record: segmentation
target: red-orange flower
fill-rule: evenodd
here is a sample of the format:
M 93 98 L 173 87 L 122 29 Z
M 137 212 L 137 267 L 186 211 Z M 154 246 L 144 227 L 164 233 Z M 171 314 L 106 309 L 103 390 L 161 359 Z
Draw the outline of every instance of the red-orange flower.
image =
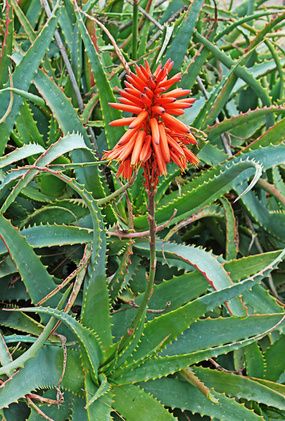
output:
M 186 145 L 197 143 L 188 126 L 175 117 L 183 114 L 185 109 L 192 106 L 194 98 L 183 98 L 191 91 L 179 88 L 168 91 L 174 84 L 181 80 L 180 72 L 168 80 L 168 75 L 173 66 L 173 62 L 169 59 L 163 67 L 159 65 L 156 70 L 152 73 L 147 62 L 142 66 L 136 66 L 136 73 L 131 73 L 126 76 L 125 88 L 118 91 L 120 95 L 118 99 L 120 103 L 109 103 L 114 108 L 134 114 L 133 116 L 112 121 L 110 126 L 128 126 L 128 129 L 114 148 L 110 151 L 105 152 L 103 159 L 116 160 L 120 163 L 118 175 L 130 180 L 134 168 L 143 166 L 147 184 L 151 182 L 157 184 L 158 176 L 167 174 L 167 163 L 172 161 L 179 166 L 181 170 L 185 170 L 188 162 L 195 164 L 199 162 L 198 158 L 188 149 Z

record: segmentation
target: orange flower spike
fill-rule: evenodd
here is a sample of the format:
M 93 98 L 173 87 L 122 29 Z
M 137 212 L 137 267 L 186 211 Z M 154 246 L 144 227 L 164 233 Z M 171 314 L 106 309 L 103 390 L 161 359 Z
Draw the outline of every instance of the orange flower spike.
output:
M 153 113 L 162 114 L 166 111 L 165 110 L 163 107 L 159 106 L 155 105 L 157 106 L 154 106 L 152 107 L 152 111 Z
M 139 106 L 143 105 L 143 101 L 139 99 L 137 95 L 133 95 L 126 90 L 127 91 L 121 92 L 121 97 L 125 98 L 129 100 L 135 104 L 135 105 L 139 105 Z
M 137 133 L 136 135 L 132 137 L 123 149 L 121 154 L 120 155 L 118 159 L 121 161 L 123 161 L 131 155 L 135 144 L 135 142 L 137 138 Z
M 139 96 L 141 92 L 139 89 L 135 88 L 135 86 L 130 83 L 126 81 L 125 84 L 125 86 L 128 88 L 125 88 L 126 91 L 133 95 L 137 95 Z
M 170 79 L 160 82 L 158 86 L 158 89 L 160 89 L 164 88 L 165 90 L 168 89 L 174 84 L 180 81 L 181 79 L 181 73 L 178 73 L 178 74 L 174 76 Z
M 107 159 L 112 160 L 118 159 L 119 156 L 122 151 L 122 148 L 118 146 L 117 147 L 110 151 L 105 152 L 103 156 L 103 159 Z
M 116 120 L 114 120 L 108 124 L 113 127 L 125 126 L 129 126 L 135 119 L 135 117 L 131 117 L 127 118 L 124 118 Z
M 184 123 L 167 113 L 164 113 L 162 116 L 163 119 L 166 124 L 168 123 L 169 124 L 174 128 L 185 133 L 189 133 L 189 128 Z
M 179 143 L 169 136 L 167 138 L 169 146 L 170 146 L 172 151 L 179 157 L 184 156 L 184 152 L 182 148 L 179 144 Z
M 197 100 L 194 98 L 185 98 L 178 100 L 175 102 L 180 103 L 188 103 L 192 104 Z
M 160 140 L 161 152 L 164 159 L 166 163 L 170 162 L 170 154 L 167 137 L 164 126 L 163 124 L 159 124 Z
M 197 165 L 199 162 L 199 160 L 195 154 L 187 148 L 183 147 L 184 153 L 188 161 L 195 165 Z
M 197 141 L 194 136 L 190 133 L 188 133 L 188 135 L 186 137 L 187 140 L 183 143 L 189 144 L 188 143 L 192 144 L 197 145 Z
M 167 173 L 166 164 L 164 159 L 163 158 L 161 150 L 160 145 L 155 142 L 154 138 L 152 138 L 152 144 L 155 152 L 157 164 L 158 164 L 159 171 L 161 175 L 166 175 Z
M 131 129 L 138 128 L 148 116 L 148 112 L 144 110 L 139 114 L 138 115 L 131 123 L 129 127 Z
M 179 102 L 177 101 L 166 105 L 167 110 L 170 109 L 175 108 L 179 108 L 183 109 L 185 108 L 189 108 L 193 105 L 191 103 L 185 102 Z
M 117 175 L 121 175 L 126 179 L 130 179 L 132 174 L 132 168 L 130 164 L 130 159 L 126 159 L 128 160 L 122 162 L 119 167 Z
M 162 98 L 163 97 L 158 97 L 156 100 L 156 104 L 165 105 L 170 104 L 175 102 L 176 98 L 172 97 L 168 97 Z
M 170 72 L 173 67 L 174 63 L 174 61 L 169 58 L 165 64 L 165 66 L 164 66 L 167 70 L 168 74 Z
M 111 160 L 116 160 L 120 162 L 118 175 L 130 180 L 134 168 L 141 166 L 144 172 L 146 187 L 155 186 L 158 182 L 158 176 L 167 174 L 167 163 L 172 161 L 184 171 L 187 167 L 187 161 L 195 165 L 200 161 L 192 152 L 187 149 L 187 144 L 197 144 L 195 137 L 191 134 L 188 126 L 174 117 L 184 114 L 185 109 L 191 107 L 195 100 L 187 97 L 191 90 L 178 88 L 172 89 L 173 85 L 182 79 L 180 73 L 168 78 L 169 73 L 173 66 L 173 61 L 169 58 L 164 66 L 159 65 L 153 73 L 147 61 L 142 65 L 135 65 L 135 72 L 126 75 L 125 89 L 116 89 L 119 95 L 118 102 L 109 104 L 116 109 L 131 113 L 132 116 L 110 122 L 111 127 L 128 126 L 127 130 L 112 151 L 105 152 L 104 158 Z
M 149 77 L 152 75 L 151 70 L 149 64 L 147 60 L 145 60 L 143 69 L 144 69 Z
M 158 73 L 161 71 L 162 67 L 162 66 L 160 63 L 154 72 L 153 75 L 155 77 L 157 77 Z
M 165 98 L 169 97 L 169 96 L 177 98 L 183 96 L 187 95 L 192 92 L 190 91 L 192 90 L 178 88 L 169 92 L 162 94 L 162 97 Z
M 159 144 L 160 136 L 159 128 L 158 127 L 158 123 L 156 118 L 151 118 L 150 121 L 150 125 L 152 137 L 154 144 Z
M 174 137 L 173 135 L 173 139 L 179 142 L 179 141 L 183 143 L 185 145 L 190 144 L 197 145 L 197 141 L 194 136 L 190 133 L 186 134 L 180 134 L 176 133 Z
M 150 157 L 151 151 L 151 136 L 149 135 L 147 135 L 145 139 L 144 144 L 141 151 L 140 156 L 139 158 L 142 163 L 146 162 Z
M 141 153 L 144 140 L 146 134 L 145 131 L 140 130 L 138 134 L 136 139 L 132 154 L 131 159 L 131 165 L 134 166 L 138 164 L 139 162 L 139 158 Z
M 131 74 L 126 76 L 126 79 L 132 84 L 139 90 L 140 90 L 144 89 L 145 83 L 144 81 L 139 78 L 139 77 L 132 73 Z
M 172 150 L 171 149 L 170 154 L 171 158 L 174 163 L 178 166 L 179 166 L 182 171 L 184 171 L 186 169 L 187 165 L 187 161 L 185 155 L 181 155 L 181 156 L 177 154 L 177 153 Z
M 149 77 L 145 72 L 144 74 L 143 67 L 137 65 L 135 66 L 136 68 L 136 72 L 140 79 L 144 81 L 146 84 L 148 81 L 148 77 Z
M 170 110 L 167 111 L 171 112 L 171 114 L 175 116 L 179 116 L 184 114 L 184 111 L 182 109 L 174 108 Z
M 144 106 L 148 108 L 151 107 L 152 103 L 152 99 L 151 99 L 145 94 L 141 94 L 140 97 L 142 100 L 144 104 Z
M 130 105 L 125 104 L 113 103 L 109 103 L 109 105 L 116 109 L 123 111 L 124 111 L 136 114 L 140 113 L 142 110 L 142 108 Z
M 122 136 L 117 145 L 125 145 L 137 132 L 137 130 L 133 129 L 128 129 L 130 130 L 126 130 L 128 131 Z
M 128 99 L 124 97 L 119 97 L 118 100 L 121 104 L 125 104 L 133 106 L 136 106 L 134 102 L 134 101 Z

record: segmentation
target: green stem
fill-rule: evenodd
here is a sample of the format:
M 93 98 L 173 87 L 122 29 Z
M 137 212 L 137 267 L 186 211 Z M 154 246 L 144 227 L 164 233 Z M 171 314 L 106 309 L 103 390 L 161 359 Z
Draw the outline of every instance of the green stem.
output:
M 138 0 L 133 0 L 133 16 L 132 35 L 132 58 L 135 60 L 137 57 L 137 48 L 138 30 Z
M 149 300 L 151 297 L 153 290 L 154 283 L 156 270 L 156 234 L 155 211 L 155 196 L 156 188 L 151 185 L 148 194 L 148 217 L 150 237 L 150 261 L 149 278 L 147 282 L 147 285 L 143 302 L 147 305 Z
M 146 310 L 147 306 L 153 292 L 154 283 L 156 270 L 156 233 L 155 210 L 155 198 L 156 188 L 151 184 L 150 188 L 147 193 L 148 195 L 148 213 L 149 233 L 150 255 L 149 273 L 147 279 L 145 292 L 141 304 L 139 308 L 133 324 L 132 328 L 136 328 L 140 321 L 143 315 Z
M 148 277 L 145 291 L 143 299 L 133 323 L 132 327 L 135 331 L 142 317 L 145 312 L 153 291 L 156 269 L 156 234 L 155 211 L 155 197 L 156 189 L 152 184 L 148 192 L 148 215 L 149 231 L 150 239 L 149 237 L 150 249 L 150 260 L 149 273 Z
M 144 296 L 136 317 L 134 321 L 134 325 L 136 328 L 140 321 L 142 316 L 146 310 L 149 301 L 153 292 L 154 283 L 156 270 L 156 234 L 155 211 L 155 198 L 156 188 L 151 184 L 150 188 L 147 193 L 148 193 L 148 214 L 149 232 L 150 254 L 150 261 L 149 272 L 146 285 Z
M 116 364 L 122 364 L 126 358 L 126 354 L 130 345 L 134 340 L 136 345 L 138 341 L 143 329 L 142 325 L 144 321 L 148 304 L 152 294 L 154 285 L 156 269 L 156 234 L 155 211 L 155 201 L 156 187 L 150 183 L 150 187 L 148 191 L 148 215 L 150 243 L 150 259 L 149 274 L 146 283 L 146 287 L 142 301 L 138 309 L 135 317 L 127 333 L 122 338 L 119 343 L 118 348 L 116 351 L 120 356 L 116 362 Z M 105 361 L 105 372 L 113 368 L 112 360 Z M 138 336 L 134 339 L 133 335 L 129 335 L 129 332 L 138 332 Z

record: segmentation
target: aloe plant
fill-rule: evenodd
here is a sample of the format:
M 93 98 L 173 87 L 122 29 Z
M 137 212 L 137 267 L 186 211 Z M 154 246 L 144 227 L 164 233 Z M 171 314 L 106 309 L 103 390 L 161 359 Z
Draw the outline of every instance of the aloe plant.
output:
M 212 419 L 221 420 L 280 420 L 285 418 L 284 306 L 285 208 L 285 164 L 284 49 L 281 41 L 285 15 L 283 6 L 267 6 L 265 1 L 245 1 L 237 7 L 224 8 L 209 1 L 127 2 L 120 0 L 106 2 L 61 0 L 6 0 L 1 6 L 0 101 L 0 272 L 1 283 L 0 382 L 0 412 L 3 420 L 162 420 Z M 115 93 L 126 85 L 127 76 L 147 60 L 151 70 L 174 61 L 169 77 L 181 71 L 181 80 L 176 87 L 189 90 L 196 101 L 179 119 L 198 141 L 193 150 L 201 162 L 182 171 L 172 163 L 167 164 L 167 174 L 160 177 L 155 191 L 146 186 L 142 168 L 137 164 L 132 178 L 127 181 L 116 177 L 117 164 L 103 159 L 104 151 L 113 149 L 126 131 L 111 121 L 131 116 L 108 104 L 116 102 Z

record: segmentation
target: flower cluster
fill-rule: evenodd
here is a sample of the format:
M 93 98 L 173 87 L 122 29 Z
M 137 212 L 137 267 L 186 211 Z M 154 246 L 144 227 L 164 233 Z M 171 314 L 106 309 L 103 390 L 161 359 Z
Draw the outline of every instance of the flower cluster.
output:
M 113 149 L 105 152 L 104 159 L 115 160 L 120 162 L 118 174 L 127 179 L 131 178 L 134 168 L 143 166 L 147 185 L 150 181 L 157 185 L 158 176 L 167 174 L 167 163 L 172 161 L 179 166 L 181 170 L 185 170 L 188 162 L 195 164 L 199 162 L 198 158 L 188 149 L 187 145 L 197 143 L 195 138 L 190 132 L 189 127 L 175 117 L 183 114 L 185 109 L 192 106 L 195 99 L 191 98 L 182 98 L 189 94 L 190 90 L 178 88 L 168 91 L 174 84 L 181 80 L 180 73 L 168 79 L 168 75 L 173 66 L 173 62 L 169 59 L 163 67 L 159 65 L 156 70 L 152 73 L 148 63 L 136 67 L 136 73 L 131 73 L 126 76 L 125 88 L 119 91 L 118 103 L 109 103 L 113 108 L 134 114 L 133 116 L 112 121 L 110 126 L 128 126 L 128 129 Z

